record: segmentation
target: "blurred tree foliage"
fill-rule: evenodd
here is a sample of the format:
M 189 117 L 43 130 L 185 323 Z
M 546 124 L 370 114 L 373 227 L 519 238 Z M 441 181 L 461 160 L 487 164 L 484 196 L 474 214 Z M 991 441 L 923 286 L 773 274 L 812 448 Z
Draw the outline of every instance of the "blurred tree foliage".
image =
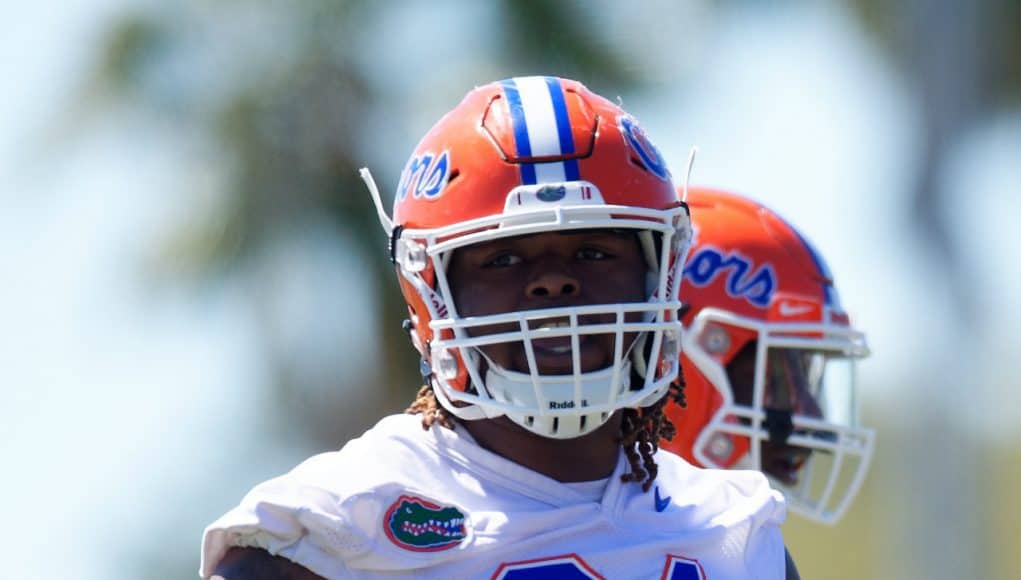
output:
M 918 105 L 919 140 L 918 161 L 905 214 L 905 225 L 913 230 L 934 266 L 933 288 L 948 288 L 944 310 L 979 347 L 995 339 L 985 334 L 991 310 L 977 300 L 989 292 L 975 286 L 982 283 L 974 260 L 964 253 L 963 238 L 952 211 L 961 206 L 954 198 L 972 199 L 974 192 L 952 190 L 946 185 L 950 163 L 967 143 L 968 133 L 986 130 L 1011 108 L 1015 113 L 1021 96 L 1021 4 L 1015 0 L 987 0 L 972 3 L 955 0 L 909 0 L 901 2 L 854 0 L 859 14 L 908 82 L 909 91 Z M 925 508 L 906 509 L 904 522 L 917 538 L 910 544 L 914 552 L 904 555 L 915 564 L 914 577 L 953 578 L 965 576 L 1008 577 L 982 571 L 1009 570 L 1012 557 L 1001 542 L 1008 527 L 976 508 L 995 486 L 996 475 L 986 468 L 990 463 L 973 437 L 956 436 L 938 407 L 923 404 L 932 385 L 920 385 L 914 390 L 921 404 L 913 422 L 920 430 L 931 424 L 941 436 L 940 445 L 916 442 L 913 450 L 908 438 L 887 439 L 896 451 L 914 460 L 904 475 L 909 489 L 925 489 L 933 497 L 952 498 L 939 506 L 940 517 L 955 524 L 951 527 L 931 525 Z M 994 385 L 983 385 L 971 391 L 974 397 L 999 398 Z M 1016 514 L 1016 503 L 1009 498 L 1001 507 L 1004 513 Z M 947 456 L 956 458 L 952 469 L 948 469 Z
M 912 0 L 901 2 L 886 2 L 882 0 L 854 0 L 853 4 L 860 17 L 906 78 L 920 105 L 921 142 L 920 159 L 907 217 L 908 225 L 915 229 L 944 279 L 943 283 L 951 290 L 958 321 L 973 329 L 980 324 L 981 306 L 975 302 L 973 284 L 976 277 L 971 262 L 964 257 L 952 230 L 952 220 L 948 213 L 948 197 L 955 194 L 940 187 L 946 163 L 967 132 L 977 125 L 990 122 L 989 115 L 1018 104 L 1021 98 L 1021 3 L 1016 0 L 986 0 L 978 2 L 961 2 L 957 0 Z

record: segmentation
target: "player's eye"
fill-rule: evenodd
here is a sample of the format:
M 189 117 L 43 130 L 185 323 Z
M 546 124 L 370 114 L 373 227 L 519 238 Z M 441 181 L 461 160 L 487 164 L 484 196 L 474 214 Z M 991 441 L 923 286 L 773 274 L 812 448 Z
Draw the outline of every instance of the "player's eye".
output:
M 585 260 L 604 260 L 611 257 L 611 254 L 600 249 L 592 247 L 583 247 L 577 251 L 576 256 L 578 259 Z
M 522 261 L 521 257 L 515 254 L 509 253 L 504 253 L 496 255 L 496 256 L 485 261 L 482 266 L 484 268 L 501 268 L 516 265 Z

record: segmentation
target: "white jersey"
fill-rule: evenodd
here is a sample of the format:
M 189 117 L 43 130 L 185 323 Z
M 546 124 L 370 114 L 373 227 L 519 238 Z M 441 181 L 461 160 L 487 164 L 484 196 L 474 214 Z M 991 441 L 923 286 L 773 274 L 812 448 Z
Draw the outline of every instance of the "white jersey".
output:
M 417 578 L 494 578 L 522 580 L 545 578 L 663 578 L 677 580 L 782 579 L 785 574 L 784 546 L 779 527 L 785 516 L 785 502 L 759 472 L 702 470 L 665 451 L 657 453 L 658 476 L 649 492 L 643 492 L 640 484 L 620 482 L 627 465 L 623 453 L 600 498 L 587 496 L 578 485 L 560 483 L 481 448 L 464 433 L 436 426 L 424 431 L 419 416 L 399 415 L 388 417 L 338 451 L 312 457 L 287 474 L 256 486 L 236 507 L 205 529 L 200 573 L 207 578 L 230 546 L 258 547 L 287 558 L 329 579 L 373 579 L 400 575 Z

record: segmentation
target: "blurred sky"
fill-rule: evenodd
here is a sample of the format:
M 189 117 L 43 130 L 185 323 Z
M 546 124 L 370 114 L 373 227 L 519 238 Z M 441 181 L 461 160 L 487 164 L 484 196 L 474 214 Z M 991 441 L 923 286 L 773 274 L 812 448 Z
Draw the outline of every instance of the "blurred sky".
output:
M 202 207 L 182 189 L 181 177 L 195 167 L 194 150 L 175 133 L 135 117 L 130 110 L 98 121 L 64 116 L 92 60 L 103 24 L 126 4 L 119 0 L 67 2 L 58 12 L 40 2 L 10 6 L 0 43 L 0 75 L 8 88 L 0 94 L 0 249 L 0 452 L 7 465 L 0 492 L 8 522 L 0 531 L 8 578 L 36 578 L 43 562 L 47 577 L 123 578 L 119 564 L 132 555 L 122 536 L 165 535 L 167 550 L 198 550 L 199 530 L 188 514 L 221 512 L 245 490 L 234 483 L 201 498 L 180 494 L 208 475 L 194 473 L 193 465 L 244 464 L 231 455 L 260 444 L 264 452 L 251 468 L 251 480 L 277 473 L 301 459 L 285 442 L 261 441 L 259 426 L 244 424 L 267 377 L 259 356 L 248 287 L 229 283 L 199 294 L 153 283 L 146 273 L 154 244 Z M 681 176 L 690 145 L 700 146 L 693 182 L 739 190 L 767 203 L 803 230 L 829 260 L 846 306 L 869 336 L 875 355 L 861 367 L 866 407 L 909 416 L 920 395 L 947 412 L 947 420 L 988 439 L 1021 439 L 1021 399 L 1015 390 L 992 390 L 1016 382 L 1012 366 L 1018 347 L 1021 244 L 1016 241 L 1014 220 L 1021 216 L 1021 114 L 992 113 L 956 144 L 942 179 L 953 189 L 953 226 L 977 277 L 984 317 L 976 331 L 957 328 L 948 294 L 937 285 L 907 224 L 920 123 L 911 89 L 872 44 L 856 20 L 836 3 L 786 4 L 742 3 L 716 12 L 700 1 L 668 9 L 671 19 L 696 21 L 673 46 L 679 54 L 648 54 L 644 65 L 662 71 L 651 92 L 633 98 L 622 86 L 621 95 Z M 358 267 L 341 253 L 342 240 L 320 239 L 300 248 L 279 248 L 279 260 L 296 282 L 281 307 L 295 323 L 295 348 L 304 348 L 302 326 L 323 321 L 300 304 L 323 300 L 302 295 L 301 276 L 326 268 L 348 304 L 374 300 L 349 272 Z M 463 75 L 449 73 L 450 98 L 417 110 L 424 118 L 390 119 L 399 149 L 410 151 L 417 134 L 471 86 L 458 86 Z M 398 79 L 416 66 L 402 60 L 427 32 L 388 36 L 391 52 L 379 55 L 381 76 Z M 615 11 L 631 31 L 649 27 L 654 46 L 669 45 L 677 30 L 653 11 Z M 325 327 L 372 328 L 371 308 L 354 308 L 326 320 Z M 331 343 L 353 360 L 379 360 L 359 349 L 357 337 L 337 335 Z M 925 389 L 949 374 L 977 396 L 962 408 L 957 389 Z M 388 12 L 392 28 L 430 12 L 420 8 Z M 631 35 L 629 49 L 639 59 L 642 46 Z

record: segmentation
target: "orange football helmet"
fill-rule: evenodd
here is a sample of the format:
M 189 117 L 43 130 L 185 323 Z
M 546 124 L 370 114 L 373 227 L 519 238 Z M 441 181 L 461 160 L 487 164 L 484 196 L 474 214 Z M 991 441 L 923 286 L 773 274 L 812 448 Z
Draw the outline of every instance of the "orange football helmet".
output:
M 869 354 L 864 335 L 853 328 L 840 303 L 830 272 L 820 256 L 799 232 L 770 210 L 749 199 L 718 191 L 691 187 L 687 198 L 695 229 L 691 252 L 684 269 L 681 296 L 683 304 L 682 372 L 686 385 L 686 409 L 670 403 L 665 411 L 677 428 L 677 436 L 661 445 L 696 464 L 716 468 L 749 468 L 763 471 L 788 498 L 792 510 L 817 521 L 835 524 L 853 500 L 866 474 L 874 445 L 874 431 L 857 426 L 853 361 Z
M 615 409 L 648 405 L 662 396 L 677 376 L 680 324 L 676 316 L 679 273 L 691 235 L 687 208 L 678 198 L 663 158 L 631 115 L 577 82 L 553 77 L 526 77 L 503 80 L 474 89 L 433 127 L 417 145 L 404 170 L 395 195 L 392 221 L 387 217 L 372 179 L 363 171 L 391 244 L 391 254 L 410 316 L 412 341 L 422 356 L 428 377 L 441 404 L 456 417 L 470 420 L 505 415 L 528 430 L 550 438 L 574 438 L 600 427 Z M 454 250 L 494 239 L 553 231 L 594 229 L 635 230 L 648 266 L 647 300 L 639 303 L 597 304 L 510 312 L 486 316 L 460 316 L 445 271 Z M 574 371 L 569 375 L 540 374 L 532 355 L 532 342 L 538 339 L 571 336 Z M 578 336 L 613 333 L 616 337 L 615 360 L 608 368 L 583 373 L 577 357 Z M 502 368 L 486 357 L 479 347 L 500 342 L 517 343 L 528 353 L 529 373 Z M 485 335 L 485 328 L 512 322 L 518 330 Z M 589 322 L 597 314 L 615 321 L 609 324 Z M 631 344 L 624 344 L 624 335 L 640 337 Z

